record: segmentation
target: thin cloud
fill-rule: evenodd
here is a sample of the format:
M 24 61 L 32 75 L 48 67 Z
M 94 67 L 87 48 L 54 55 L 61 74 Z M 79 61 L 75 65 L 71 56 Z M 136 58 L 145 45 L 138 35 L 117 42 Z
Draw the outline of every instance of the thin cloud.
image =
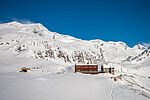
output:
M 142 45 L 146 47 L 150 47 L 150 42 L 148 43 L 142 43 Z
M 35 22 L 28 20 L 30 19 L 20 19 L 16 18 L 12 18 L 10 19 L 4 20 L 0 20 L 0 24 L 6 23 L 14 21 L 24 24 L 31 24 Z
M 26 24 L 31 24 L 35 22 L 33 22 L 28 19 L 21 19 L 13 18 L 12 21 L 21 22 L 19 23 Z

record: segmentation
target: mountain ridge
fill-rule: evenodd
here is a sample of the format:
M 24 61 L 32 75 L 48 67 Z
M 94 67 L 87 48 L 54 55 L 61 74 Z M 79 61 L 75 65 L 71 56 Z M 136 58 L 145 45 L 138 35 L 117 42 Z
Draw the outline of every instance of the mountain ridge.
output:
M 150 98 L 150 71 L 149 73 L 150 67 L 150 48 L 146 48 L 141 45 L 134 46 L 133 48 L 129 47 L 123 42 L 114 42 L 112 41 L 106 42 L 102 40 L 89 40 L 89 41 L 76 38 L 68 35 L 64 35 L 54 32 L 52 32 L 47 29 L 41 24 L 22 24 L 14 22 L 12 23 L 0 24 L 0 75 L 1 83 L 0 81 L 1 90 L 0 97 L 8 100 L 11 96 L 11 99 L 16 100 L 18 97 L 22 99 L 24 92 L 28 93 L 27 97 L 32 100 L 36 97 L 35 99 L 40 99 L 44 98 L 48 100 L 51 99 L 60 99 L 67 100 L 66 96 L 74 100 L 91 99 L 91 97 L 95 100 L 99 100 L 99 98 L 110 100 L 120 100 L 123 98 L 127 100 L 149 100 Z M 78 72 L 74 74 L 75 64 L 94 64 L 98 65 L 98 71 L 102 70 L 101 69 L 101 64 L 108 65 L 115 68 L 114 69 L 115 74 L 113 75 L 109 73 L 101 73 L 94 75 L 87 75 Z M 31 69 L 26 73 L 20 72 L 23 67 Z M 112 77 L 121 77 L 121 80 L 113 80 Z M 77 96 L 84 93 L 88 95 Z M 27 88 L 21 87 L 23 86 L 27 86 Z M 17 94 L 15 97 L 13 93 Z
M 140 45 L 135 46 L 131 48 L 126 45 L 126 43 L 120 41 L 116 42 L 110 41 L 106 42 L 102 40 L 98 39 L 94 40 L 84 40 L 73 37 L 68 35 L 64 35 L 54 32 L 49 31 L 46 27 L 39 23 L 26 24 L 22 24 L 18 22 L 12 21 L 14 22 L 0 24 L 0 34 L 1 32 L 0 38 L 1 36 L 0 42 L 0 46 L 14 49 L 12 51 L 19 54 L 23 53 L 26 51 L 25 55 L 32 58 L 45 59 L 47 60 L 54 59 L 66 62 L 75 63 L 91 63 L 97 64 L 104 61 L 109 62 L 121 62 L 128 58 L 129 56 L 133 57 L 140 54 L 144 49 L 142 48 L 147 48 Z

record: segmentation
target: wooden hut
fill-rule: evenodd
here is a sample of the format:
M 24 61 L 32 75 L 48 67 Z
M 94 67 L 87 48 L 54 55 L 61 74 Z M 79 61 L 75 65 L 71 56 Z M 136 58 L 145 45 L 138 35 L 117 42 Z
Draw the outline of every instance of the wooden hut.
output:
M 27 71 L 31 69 L 29 68 L 24 67 L 20 69 L 22 70 L 19 72 L 29 72 Z

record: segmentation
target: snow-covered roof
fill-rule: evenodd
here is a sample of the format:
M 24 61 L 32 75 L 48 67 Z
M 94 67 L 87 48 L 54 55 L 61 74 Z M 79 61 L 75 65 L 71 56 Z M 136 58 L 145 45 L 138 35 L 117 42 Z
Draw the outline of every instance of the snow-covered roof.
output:
M 108 64 L 102 64 L 103 66 L 103 68 L 113 68 L 113 66 Z

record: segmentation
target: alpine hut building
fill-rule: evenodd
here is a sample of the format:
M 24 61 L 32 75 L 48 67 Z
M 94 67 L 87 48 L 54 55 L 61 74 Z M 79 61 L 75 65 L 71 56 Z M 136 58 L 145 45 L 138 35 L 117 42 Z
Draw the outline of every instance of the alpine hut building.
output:
M 114 67 L 111 65 L 107 63 L 104 64 L 100 65 L 102 66 L 98 66 L 97 64 L 75 64 L 75 73 L 78 72 L 80 72 L 86 74 L 93 74 L 106 73 L 114 74 Z
M 98 70 L 98 65 L 96 64 L 75 64 L 75 72 L 79 72 L 87 74 L 98 74 L 99 73 Z

